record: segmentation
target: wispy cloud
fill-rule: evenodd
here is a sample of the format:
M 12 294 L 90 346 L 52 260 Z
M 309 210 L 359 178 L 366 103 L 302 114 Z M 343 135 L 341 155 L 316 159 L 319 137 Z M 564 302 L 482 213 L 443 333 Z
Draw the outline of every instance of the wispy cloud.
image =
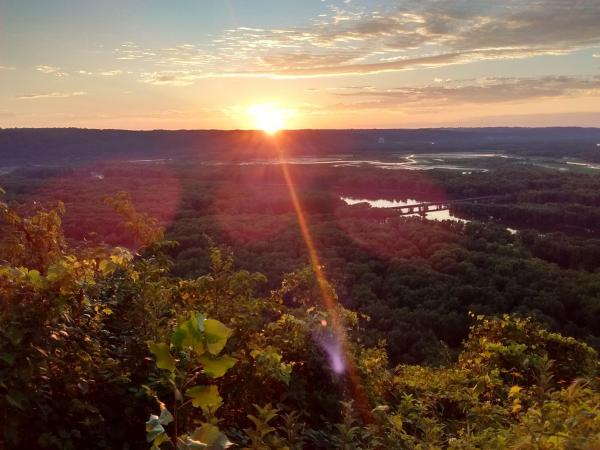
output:
M 399 59 L 394 61 L 318 66 L 311 67 L 275 66 L 251 68 L 246 70 L 227 68 L 219 70 L 183 69 L 176 71 L 171 70 L 141 73 L 140 82 L 160 85 L 187 86 L 199 79 L 218 77 L 239 77 L 296 78 L 314 78 L 340 76 L 376 74 L 390 72 L 396 72 L 421 68 L 432 68 L 458 64 L 464 64 L 475 61 L 505 59 L 521 59 L 536 55 L 537 53 L 519 49 L 509 49 L 495 50 L 489 50 L 435 54 L 412 58 Z M 562 50 L 554 49 L 552 54 L 561 54 Z
M 80 69 L 72 72 L 77 75 L 87 76 L 112 77 L 116 77 L 122 75 L 128 74 L 132 74 L 134 72 L 127 70 L 120 69 L 98 70 L 95 71 L 83 69 Z
M 117 69 L 115 70 L 108 70 L 100 72 L 99 71 L 99 75 L 107 77 L 112 77 L 116 76 L 121 75 L 124 73 L 123 70 Z
M 412 108 L 416 106 L 435 107 L 445 107 L 451 105 L 474 104 L 486 104 L 506 102 L 516 102 L 540 98 L 548 98 L 583 95 L 600 95 L 600 76 L 588 77 L 549 76 L 537 78 L 482 78 L 474 82 L 462 81 L 450 81 L 415 87 L 400 87 L 392 89 L 369 90 L 359 89 L 349 92 L 335 93 L 336 97 L 341 100 L 351 100 L 341 102 L 331 106 L 332 109 L 367 109 Z
M 240 27 L 226 31 L 206 44 L 199 45 L 188 43 L 161 49 L 144 48 L 128 41 L 114 51 L 116 59 L 141 61 L 152 67 L 140 81 L 158 84 L 186 85 L 195 79 L 212 76 L 243 76 L 308 77 L 356 75 L 407 70 L 418 67 L 433 67 L 486 60 L 525 58 L 540 55 L 560 55 L 600 44 L 600 7 L 597 0 L 579 0 L 575 2 L 552 0 L 511 0 L 504 2 L 475 2 L 464 0 L 390 0 L 377 3 L 376 11 L 371 2 L 353 2 L 331 7 L 330 13 L 314 19 L 310 26 L 285 28 L 258 28 Z
M 125 42 L 115 49 L 114 52 L 118 60 L 127 61 L 132 60 L 151 59 L 157 56 L 156 53 L 149 50 L 144 50 L 139 47 L 136 43 L 132 42 Z
M 59 76 L 57 77 L 62 77 L 70 75 L 68 73 L 63 71 L 59 68 L 54 66 L 46 65 L 36 65 L 36 70 L 45 74 Z
M 155 85 L 182 86 L 188 86 L 198 79 L 205 78 L 210 75 L 199 72 L 191 72 L 181 70 L 183 71 L 146 72 L 141 73 L 139 80 L 144 83 Z
M 11 70 L 9 71 L 15 70 L 15 67 L 10 66 L 6 66 L 0 65 L 0 70 Z
M 82 91 L 77 91 L 75 92 L 67 92 L 69 93 L 61 92 L 40 93 L 36 94 L 26 94 L 18 96 L 17 95 L 17 99 L 22 100 L 26 100 L 49 99 L 61 99 L 65 98 L 76 97 L 86 95 L 86 93 Z

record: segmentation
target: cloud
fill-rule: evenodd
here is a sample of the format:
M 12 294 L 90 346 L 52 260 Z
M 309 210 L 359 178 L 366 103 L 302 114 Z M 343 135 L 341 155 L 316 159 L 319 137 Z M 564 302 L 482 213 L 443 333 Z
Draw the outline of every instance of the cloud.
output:
M 10 66 L 6 66 L 0 65 L 0 70 L 11 70 L 9 71 L 15 70 L 15 67 Z
M 419 67 L 434 67 L 488 60 L 526 58 L 539 55 L 560 55 L 600 44 L 600 6 L 597 0 L 579 0 L 570 2 L 558 0 L 507 0 L 503 2 L 474 2 L 470 0 L 385 0 L 373 7 L 373 2 L 361 1 L 329 5 L 330 13 L 314 18 L 308 26 L 284 28 L 261 28 L 239 27 L 225 31 L 208 43 L 200 45 L 188 43 L 161 49 L 144 48 L 133 42 L 126 42 L 113 51 L 117 59 L 141 61 L 153 67 L 140 80 L 157 84 L 184 85 L 202 77 L 235 76 L 308 77 L 354 75 L 401 71 Z
M 600 41 L 600 6 L 596 0 L 583 0 L 571 1 L 549 0 L 519 1 L 505 1 L 502 7 L 491 8 L 490 13 L 482 16 L 467 14 L 463 17 L 457 15 L 460 25 L 468 25 L 461 30 L 456 29 L 448 42 L 455 48 L 492 48 L 525 47 L 542 51 L 548 48 L 558 48 L 569 50 L 596 44 Z M 443 21 L 452 20 L 452 10 L 450 7 L 446 13 L 438 13 L 433 16 Z
M 126 42 L 122 44 L 117 48 L 113 50 L 118 60 L 128 61 L 129 60 L 150 60 L 158 55 L 154 52 L 149 50 L 145 50 L 141 49 L 138 45 L 133 42 Z
M 16 97 L 17 99 L 22 100 L 30 100 L 45 99 L 54 98 L 54 99 L 75 97 L 80 96 L 86 95 L 86 93 L 82 91 L 78 91 L 74 92 L 67 93 L 59 92 L 55 92 L 35 94 L 26 94 Z
M 353 101 L 339 103 L 334 106 L 335 109 L 368 109 L 411 108 L 416 106 L 435 107 L 441 107 L 450 105 L 473 104 L 485 104 L 507 102 L 516 102 L 540 98 L 549 98 L 582 95 L 600 95 L 600 76 L 587 77 L 548 76 L 537 78 L 485 78 L 469 84 L 459 84 L 462 82 L 454 82 L 450 85 L 441 85 L 437 83 L 433 85 L 413 87 L 404 87 L 381 90 L 356 90 L 352 92 L 345 92 L 334 94 L 338 99 L 350 99 Z
M 36 65 L 36 70 L 45 74 L 49 74 L 54 75 L 60 77 L 68 76 L 69 74 L 68 73 L 61 70 L 60 68 L 52 66 L 46 65 Z
M 113 50 L 117 60 L 128 61 L 136 61 L 149 62 L 160 66 L 177 67 L 194 67 L 203 66 L 208 63 L 217 61 L 220 58 L 203 48 L 192 44 L 183 44 L 158 50 L 154 50 L 143 48 L 132 42 L 128 42 Z
M 140 75 L 139 81 L 145 83 L 155 85 L 180 86 L 187 86 L 192 84 L 195 80 L 206 77 L 206 74 L 183 71 L 168 71 L 166 72 L 145 72 Z
M 141 74 L 139 81 L 146 83 L 158 85 L 184 86 L 191 85 L 196 80 L 205 78 L 224 77 L 293 78 L 310 78 L 335 76 L 373 74 L 411 70 L 419 67 L 428 68 L 440 67 L 455 64 L 462 64 L 474 61 L 491 59 L 526 58 L 533 54 L 522 50 L 490 50 L 485 52 L 481 51 L 473 52 L 451 53 L 431 55 L 388 62 L 348 64 L 341 64 L 329 66 L 310 66 L 305 67 L 281 66 L 260 67 L 250 70 L 230 68 L 212 71 L 197 69 L 190 70 L 186 69 L 165 71 L 145 72 Z
M 116 76 L 121 75 L 124 73 L 122 70 L 116 69 L 118 70 L 110 70 L 99 72 L 99 75 L 107 77 L 112 77 Z
M 267 70 L 263 69 L 249 72 L 238 72 L 239 75 L 255 75 L 268 76 L 276 78 L 305 78 L 373 74 L 411 70 L 417 68 L 432 68 L 478 61 L 504 59 L 520 59 L 535 56 L 535 52 L 518 49 L 492 49 L 486 50 L 445 53 L 388 61 L 371 63 L 345 64 L 333 66 L 327 66 L 290 68 L 272 67 Z M 554 49 L 553 54 L 560 54 L 560 50 Z
M 96 72 L 83 69 L 73 72 L 79 75 L 88 76 L 112 77 L 114 77 L 126 74 L 131 74 L 134 72 L 129 71 L 125 71 L 121 69 L 101 70 Z

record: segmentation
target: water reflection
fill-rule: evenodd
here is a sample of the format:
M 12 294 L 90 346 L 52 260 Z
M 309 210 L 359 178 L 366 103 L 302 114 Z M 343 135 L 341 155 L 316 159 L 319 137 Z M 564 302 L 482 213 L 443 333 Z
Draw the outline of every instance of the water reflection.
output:
M 460 218 L 454 215 L 448 210 L 442 210 L 440 211 L 433 211 L 426 213 L 425 217 L 429 220 L 441 221 L 450 220 L 463 223 L 471 222 L 469 220 Z M 409 216 L 420 216 L 417 214 L 413 214 Z
M 380 208 L 388 208 L 406 206 L 416 204 L 420 202 L 416 199 L 396 200 L 377 199 L 375 200 L 364 199 L 360 199 L 349 197 L 340 197 L 344 202 L 349 205 L 353 205 L 363 203 L 368 203 L 371 207 Z
M 381 158 L 363 159 L 349 155 L 333 155 L 325 157 L 304 156 L 288 157 L 283 160 L 274 158 L 260 158 L 238 162 L 237 165 L 268 165 L 285 163 L 289 165 L 300 164 L 306 164 L 315 165 L 319 164 L 330 165 L 334 167 L 357 167 L 368 166 L 383 169 L 418 170 L 440 169 L 453 170 L 459 170 L 466 174 L 476 171 L 485 172 L 489 171 L 485 163 L 481 166 L 483 160 L 490 160 L 496 158 L 510 158 L 506 155 L 495 153 L 457 152 L 454 153 L 400 154 L 392 153 Z M 222 165 L 224 162 L 204 162 L 210 165 Z
M 375 208 L 390 208 L 414 205 L 424 202 L 414 199 L 399 200 L 375 199 L 360 199 L 349 197 L 341 197 L 339 198 L 348 205 L 354 205 L 362 203 L 366 203 Z M 425 217 L 429 220 L 441 221 L 450 220 L 465 223 L 471 222 L 470 221 L 453 215 L 449 210 L 443 210 L 439 211 L 431 211 L 425 214 Z M 405 217 L 421 216 L 419 214 L 410 214 Z
M 573 165 L 587 168 L 589 169 L 600 170 L 600 165 L 596 165 L 588 163 L 571 161 L 567 161 L 566 164 L 569 165 Z

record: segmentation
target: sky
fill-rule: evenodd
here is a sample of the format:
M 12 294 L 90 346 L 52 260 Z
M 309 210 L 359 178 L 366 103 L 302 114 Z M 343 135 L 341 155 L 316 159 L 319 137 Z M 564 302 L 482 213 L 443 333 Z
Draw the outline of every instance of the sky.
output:
M 276 116 L 278 126 L 289 128 L 401 128 L 483 126 L 600 126 L 600 0 L 301 0 L 0 0 L 0 127 L 70 127 L 144 129 L 251 129 Z

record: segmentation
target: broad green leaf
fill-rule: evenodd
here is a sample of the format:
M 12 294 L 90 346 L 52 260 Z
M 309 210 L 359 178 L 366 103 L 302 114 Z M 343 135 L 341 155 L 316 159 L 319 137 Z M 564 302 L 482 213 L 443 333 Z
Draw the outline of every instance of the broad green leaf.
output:
M 219 378 L 223 376 L 226 372 L 236 364 L 237 359 L 229 356 L 224 356 L 215 358 L 204 355 L 199 358 L 199 362 L 203 365 L 204 372 L 208 377 L 213 378 Z
M 204 353 L 204 330 L 205 316 L 201 314 L 193 314 L 190 319 L 180 324 L 175 330 L 171 338 L 171 341 L 174 346 L 179 349 L 186 348 L 192 348 L 196 353 L 200 355 Z
M 207 349 L 211 354 L 216 355 L 220 353 L 226 344 L 228 339 L 232 335 L 232 330 L 219 321 L 212 319 L 206 319 L 204 323 L 205 329 L 205 333 L 207 344 Z
M 155 343 L 148 340 L 147 344 L 150 351 L 156 358 L 156 366 L 161 369 L 170 370 L 168 371 L 174 372 L 176 363 L 169 351 L 169 346 L 164 343 Z
M 185 396 L 192 398 L 192 404 L 194 407 L 209 408 L 213 408 L 215 409 L 221 406 L 222 402 L 222 398 L 219 394 L 217 386 L 211 385 L 206 386 L 204 385 L 200 385 L 191 388 L 186 391 Z
M 234 445 L 229 440 L 225 434 L 221 432 L 217 426 L 206 423 L 200 427 L 196 428 L 189 439 L 194 445 L 200 445 L 200 447 L 189 447 L 192 448 L 205 448 L 208 450 L 224 450 Z

